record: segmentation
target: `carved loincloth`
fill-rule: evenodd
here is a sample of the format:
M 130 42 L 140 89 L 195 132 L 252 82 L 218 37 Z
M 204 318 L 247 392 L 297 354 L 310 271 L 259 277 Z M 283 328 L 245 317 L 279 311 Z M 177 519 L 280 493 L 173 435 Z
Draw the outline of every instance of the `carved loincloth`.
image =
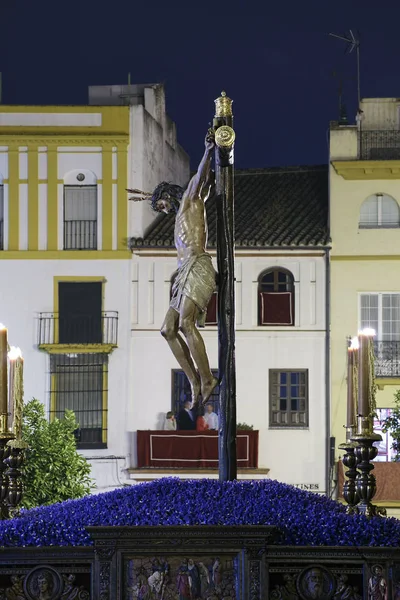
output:
M 183 262 L 179 269 L 172 287 L 172 295 L 170 305 L 173 309 L 179 312 L 183 297 L 187 297 L 191 299 L 199 309 L 198 325 L 204 327 L 207 306 L 213 293 L 216 289 L 216 273 L 212 264 L 211 256 L 205 253 L 200 255 L 190 257 Z

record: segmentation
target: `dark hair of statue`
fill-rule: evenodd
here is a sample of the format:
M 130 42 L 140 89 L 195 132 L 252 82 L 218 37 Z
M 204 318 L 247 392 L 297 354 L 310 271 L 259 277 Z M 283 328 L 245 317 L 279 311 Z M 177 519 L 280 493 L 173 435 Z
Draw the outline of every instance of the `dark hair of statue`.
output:
M 169 196 L 168 201 L 175 212 L 177 212 L 179 208 L 179 204 L 185 190 L 180 185 L 173 184 L 166 182 L 161 182 L 155 189 L 152 195 L 151 200 L 151 206 L 153 210 L 157 212 L 161 212 L 157 206 L 157 202 L 164 199 L 162 194 L 168 194 Z

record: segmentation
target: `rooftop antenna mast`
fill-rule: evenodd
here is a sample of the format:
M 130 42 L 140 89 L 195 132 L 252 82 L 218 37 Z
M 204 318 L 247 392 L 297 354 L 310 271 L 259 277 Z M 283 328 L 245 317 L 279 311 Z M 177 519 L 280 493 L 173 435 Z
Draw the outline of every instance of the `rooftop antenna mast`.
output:
M 354 34 L 352 30 L 349 30 L 349 33 L 345 35 L 338 35 L 333 33 L 329 33 L 330 36 L 334 37 L 343 41 L 347 44 L 346 50 L 349 54 L 355 50 L 356 50 L 357 66 L 357 86 L 358 102 L 358 106 L 360 106 L 360 99 L 361 101 L 360 92 L 360 41 Z

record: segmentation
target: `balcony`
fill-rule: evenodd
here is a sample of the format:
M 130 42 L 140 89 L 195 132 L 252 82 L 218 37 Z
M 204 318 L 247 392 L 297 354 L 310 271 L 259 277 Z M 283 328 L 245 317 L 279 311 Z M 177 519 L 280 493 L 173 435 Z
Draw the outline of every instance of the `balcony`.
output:
M 64 223 L 64 250 L 97 250 L 97 220 L 66 220 Z
M 381 180 L 400 179 L 400 131 L 395 129 L 363 130 L 359 131 L 356 126 L 346 126 L 332 125 L 330 132 L 330 153 L 331 163 L 337 174 L 341 176 L 346 180 Z
M 377 161 L 388 160 L 400 160 L 400 130 L 370 130 L 359 132 L 359 160 L 366 160 Z
M 375 374 L 376 378 L 396 378 L 400 377 L 400 341 L 374 341 L 375 365 Z
M 86 349 L 97 348 L 102 352 L 109 352 L 118 345 L 118 312 L 103 312 L 98 316 L 91 314 L 89 315 L 81 314 L 61 316 L 57 313 L 39 313 L 39 319 L 38 344 L 40 348 L 50 351 L 55 351 L 62 346 L 69 347 L 81 346 Z

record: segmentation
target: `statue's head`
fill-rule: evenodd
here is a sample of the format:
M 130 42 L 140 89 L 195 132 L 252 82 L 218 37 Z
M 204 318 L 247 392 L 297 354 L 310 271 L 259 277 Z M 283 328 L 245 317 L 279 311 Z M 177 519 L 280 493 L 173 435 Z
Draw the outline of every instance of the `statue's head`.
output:
M 172 212 L 176 213 L 179 209 L 179 204 L 185 190 L 181 186 L 165 182 L 161 182 L 155 189 L 151 197 L 151 203 L 152 209 L 158 212 L 164 212 L 167 214 Z

